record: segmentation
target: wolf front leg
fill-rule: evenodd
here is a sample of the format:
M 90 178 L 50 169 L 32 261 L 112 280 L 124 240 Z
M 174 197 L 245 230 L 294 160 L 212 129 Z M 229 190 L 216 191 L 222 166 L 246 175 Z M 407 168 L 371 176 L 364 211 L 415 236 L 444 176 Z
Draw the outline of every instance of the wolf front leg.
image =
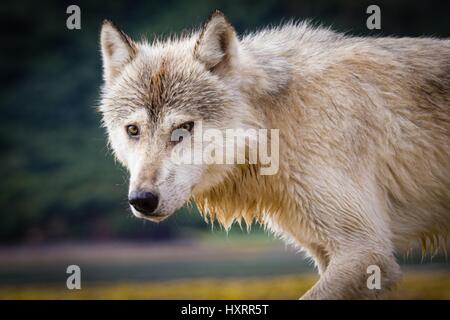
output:
M 386 247 L 384 251 L 382 244 L 373 243 L 364 245 L 364 241 L 360 242 L 361 247 L 344 247 L 332 256 L 328 265 L 318 281 L 301 299 L 376 299 L 382 297 L 387 291 L 391 290 L 400 277 L 400 269 L 391 250 Z
M 400 268 L 395 259 L 390 217 L 385 204 L 383 194 L 369 172 L 355 170 L 351 176 L 333 168 L 322 167 L 320 172 L 309 170 L 314 177 L 311 183 L 314 187 L 310 194 L 309 211 L 303 215 L 307 224 L 315 226 L 314 231 L 318 239 L 322 239 L 321 245 L 325 253 L 326 260 L 319 260 L 319 265 L 325 262 L 326 266 L 320 266 L 320 279 L 301 299 L 375 299 L 381 297 L 393 287 L 400 277 Z

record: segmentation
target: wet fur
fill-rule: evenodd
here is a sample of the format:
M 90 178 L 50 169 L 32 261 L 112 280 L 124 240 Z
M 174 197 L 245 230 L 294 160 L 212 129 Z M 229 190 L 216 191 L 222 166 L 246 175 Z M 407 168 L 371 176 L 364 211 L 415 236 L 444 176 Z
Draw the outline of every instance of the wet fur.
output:
M 221 13 L 215 13 L 200 31 L 164 42 L 130 44 L 126 36 L 122 65 L 108 65 L 108 37 L 122 46 L 124 34 L 114 39 L 114 27 L 107 22 L 102 31 L 105 84 L 101 109 L 111 145 L 117 157 L 131 172 L 130 188 L 145 186 L 155 188 L 167 196 L 165 210 L 173 212 L 192 196 L 204 214 L 228 227 L 235 221 L 260 222 L 287 241 L 306 250 L 316 263 L 321 276 L 319 281 L 303 298 L 312 299 L 377 298 L 392 288 L 400 277 L 400 269 L 394 257 L 395 252 L 408 249 L 418 239 L 434 251 L 450 231 L 450 41 L 427 38 L 367 38 L 347 36 L 303 23 L 289 23 L 238 38 L 233 28 Z M 210 127 L 223 128 L 235 127 L 280 129 L 280 166 L 277 175 L 261 176 L 257 165 L 213 166 L 191 169 L 194 173 L 181 173 L 182 168 L 167 168 L 167 146 L 162 141 L 165 118 L 176 112 L 191 113 L 204 120 Z M 142 114 L 154 139 L 130 150 L 118 129 L 131 114 Z M 379 265 L 382 273 L 382 290 L 368 290 L 366 284 L 368 265 Z M 180 192 L 184 195 L 171 200 L 171 192 Z

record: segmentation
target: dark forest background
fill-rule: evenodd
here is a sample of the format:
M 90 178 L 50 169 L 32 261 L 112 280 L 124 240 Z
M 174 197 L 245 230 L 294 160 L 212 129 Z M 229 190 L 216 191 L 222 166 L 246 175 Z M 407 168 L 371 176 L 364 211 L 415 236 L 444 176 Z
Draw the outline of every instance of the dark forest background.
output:
M 450 37 L 450 1 L 420 1 L 416 0 L 386 1 L 321 0 L 307 1 L 185 1 L 177 0 L 155 1 L 1 1 L 0 8 L 0 76 L 0 243 L 24 242 L 35 243 L 50 241 L 84 239 L 141 238 L 164 239 L 182 237 L 198 230 L 210 230 L 193 210 L 176 215 L 164 223 L 156 225 L 133 218 L 127 206 L 127 174 L 113 159 L 107 147 L 103 129 L 99 128 L 99 116 L 95 111 L 101 82 L 101 63 L 98 41 L 101 22 L 104 18 L 112 19 L 136 40 L 143 36 L 151 39 L 156 35 L 167 34 L 199 26 L 215 8 L 222 10 L 240 33 L 291 19 L 309 19 L 338 30 L 357 35 L 433 36 Z M 366 7 L 374 3 L 381 7 L 381 30 L 371 31 L 366 28 Z M 81 30 L 67 30 L 66 25 L 66 7 L 75 3 L 81 7 Z

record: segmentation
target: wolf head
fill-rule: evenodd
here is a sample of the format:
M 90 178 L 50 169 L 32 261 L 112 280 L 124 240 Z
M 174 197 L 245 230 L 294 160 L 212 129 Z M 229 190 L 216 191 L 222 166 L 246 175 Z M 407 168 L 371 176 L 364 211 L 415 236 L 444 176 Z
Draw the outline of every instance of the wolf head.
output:
M 154 221 L 163 220 L 184 204 L 193 195 L 204 191 L 221 182 L 232 169 L 232 165 L 207 165 L 203 163 L 181 164 L 172 160 L 174 152 L 183 153 L 183 149 L 192 148 L 187 138 L 173 139 L 175 132 L 184 131 L 188 138 L 198 132 L 200 125 L 203 129 L 213 128 L 223 131 L 227 128 L 247 128 L 257 126 L 250 120 L 254 118 L 239 90 L 241 79 L 238 71 L 240 67 L 239 44 L 234 29 L 220 12 L 215 12 L 200 31 L 180 38 L 156 41 L 152 44 L 134 41 L 109 21 L 104 21 L 101 32 L 101 48 L 103 61 L 104 83 L 100 108 L 103 118 L 103 123 L 107 130 L 110 144 L 117 159 L 128 169 L 130 177 L 129 190 L 129 200 L 134 215 Z

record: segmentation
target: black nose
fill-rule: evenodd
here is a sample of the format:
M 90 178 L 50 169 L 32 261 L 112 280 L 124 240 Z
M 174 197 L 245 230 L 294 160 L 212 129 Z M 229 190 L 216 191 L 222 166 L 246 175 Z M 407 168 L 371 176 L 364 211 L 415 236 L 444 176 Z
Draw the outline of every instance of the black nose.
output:
M 134 191 L 129 194 L 129 204 L 135 208 L 133 209 L 135 209 L 141 213 L 146 215 L 150 215 L 154 212 L 158 205 L 158 200 L 159 200 L 157 195 L 151 192 L 148 192 Z

